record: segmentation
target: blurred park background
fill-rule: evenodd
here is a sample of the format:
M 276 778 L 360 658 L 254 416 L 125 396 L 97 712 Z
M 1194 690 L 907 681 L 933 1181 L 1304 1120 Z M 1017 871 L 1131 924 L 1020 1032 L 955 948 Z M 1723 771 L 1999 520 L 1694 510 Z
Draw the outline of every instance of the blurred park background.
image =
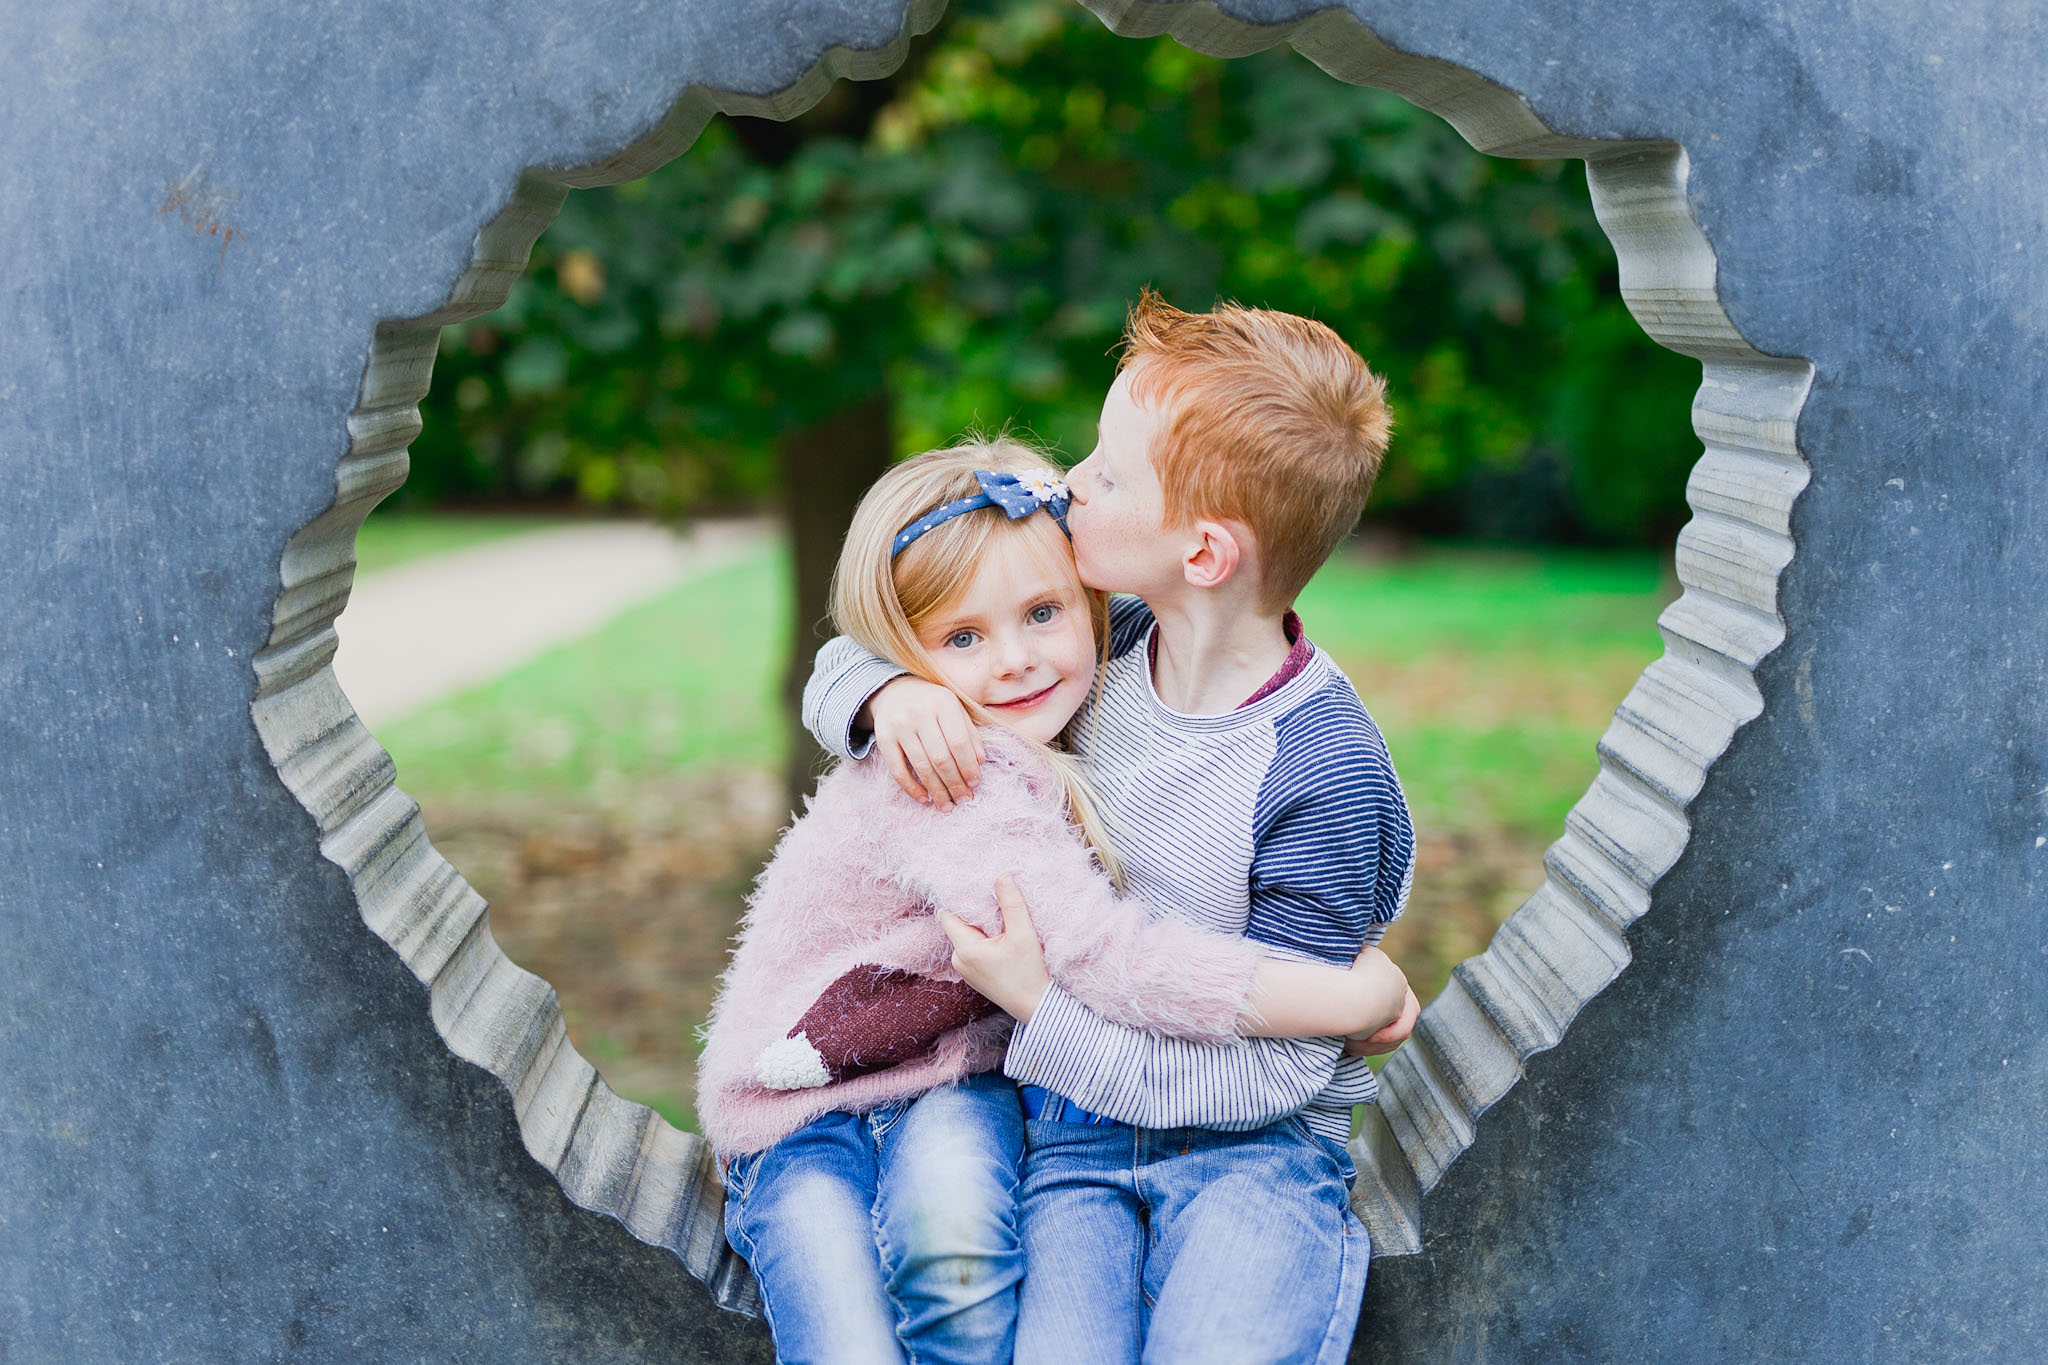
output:
M 694 1042 L 745 893 L 815 758 L 792 734 L 789 682 L 807 673 L 829 567 L 853 501 L 890 458 L 1008 424 L 1076 460 L 1090 448 L 1125 308 L 1146 283 L 1186 308 L 1228 297 L 1321 318 L 1388 376 L 1398 432 L 1365 522 L 1299 604 L 1311 635 L 1346 667 L 1384 730 L 1417 817 L 1422 849 L 1412 909 L 1387 942 L 1426 997 L 1541 880 L 1541 854 L 1597 767 L 1593 746 L 1615 704 L 1660 647 L 1653 621 L 1675 592 L 1668 561 L 1697 444 L 1687 418 L 1699 367 L 1650 343 L 1620 303 L 1612 251 L 1594 221 L 1580 164 L 1486 159 L 1442 122 L 1390 95 L 1341 85 L 1286 48 L 1226 63 L 1161 40 L 1118 39 L 1079 7 L 1050 0 L 973 0 L 955 7 L 890 80 L 844 84 L 793 124 L 718 118 L 687 155 L 644 181 L 573 195 L 503 309 L 445 333 L 409 481 L 363 528 L 362 580 L 576 520 L 763 517 L 776 529 L 493 679 L 377 726 L 436 843 L 486 896 L 507 952 L 560 987 L 573 1038 L 618 1088 L 688 1125 Z

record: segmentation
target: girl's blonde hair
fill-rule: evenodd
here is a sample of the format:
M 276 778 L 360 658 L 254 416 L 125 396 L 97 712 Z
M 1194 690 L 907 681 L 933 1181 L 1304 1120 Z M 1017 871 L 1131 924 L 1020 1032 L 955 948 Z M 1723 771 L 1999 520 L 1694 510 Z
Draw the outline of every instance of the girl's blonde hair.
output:
M 1064 472 L 1037 449 L 1004 434 L 988 440 L 971 440 L 910 458 L 890 468 L 865 494 L 852 519 L 832 580 L 831 611 L 836 628 L 873 653 L 926 680 L 944 685 L 917 634 L 918 625 L 966 590 L 994 537 L 1019 536 L 1072 580 L 1078 599 L 1073 605 L 1089 614 L 1099 666 L 1108 644 L 1108 594 L 1080 586 L 1064 532 L 1047 512 L 1011 520 L 999 508 L 984 508 L 956 516 L 925 532 L 892 559 L 893 540 L 901 530 L 938 506 L 981 492 L 974 471 L 1043 472 L 1060 478 Z M 1039 751 L 1063 782 L 1070 816 L 1112 880 L 1121 884 L 1121 870 L 1103 815 L 1073 756 L 1020 735 Z M 971 718 L 980 726 L 1003 723 L 973 701 L 961 698 Z

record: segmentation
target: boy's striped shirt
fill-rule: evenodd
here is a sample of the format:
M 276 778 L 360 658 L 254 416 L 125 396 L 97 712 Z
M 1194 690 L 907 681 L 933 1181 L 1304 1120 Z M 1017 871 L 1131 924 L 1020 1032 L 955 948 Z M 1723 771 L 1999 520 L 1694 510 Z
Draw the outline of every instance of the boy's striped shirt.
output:
M 1227 714 L 1192 717 L 1167 708 L 1152 686 L 1149 643 L 1155 623 L 1142 601 L 1122 597 L 1113 604 L 1111 654 L 1091 709 L 1073 729 L 1123 865 L 1128 890 L 1155 908 L 1221 932 L 1243 934 L 1285 956 L 1346 966 L 1405 906 L 1415 850 L 1409 815 L 1380 735 L 1348 680 L 1320 649 L 1276 689 Z M 1363 1059 L 1343 1058 L 1338 1039 L 1249 1039 L 1233 1046 L 1196 1044 L 1108 1024 L 1053 986 L 1012 1040 L 1005 1069 L 1013 1078 L 1053 1090 L 1086 1109 L 1144 1127 L 1254 1128 L 1298 1112 L 1316 1132 L 1342 1140 L 1350 1133 L 1350 1105 L 1372 1100 L 1377 1086 Z M 852 757 L 850 720 L 873 691 L 900 672 L 842 638 L 822 650 L 805 701 L 805 720 L 828 747 Z

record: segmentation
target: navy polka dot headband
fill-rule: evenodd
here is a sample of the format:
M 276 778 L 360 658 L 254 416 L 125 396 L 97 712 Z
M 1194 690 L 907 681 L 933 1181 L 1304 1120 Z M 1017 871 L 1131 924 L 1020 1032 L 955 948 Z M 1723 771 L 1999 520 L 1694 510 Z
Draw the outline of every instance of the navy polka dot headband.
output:
M 1057 476 L 1036 470 L 1018 474 L 1002 471 L 978 470 L 973 473 L 981 488 L 981 492 L 942 505 L 901 529 L 892 544 L 892 559 L 923 534 L 959 515 L 985 507 L 999 507 L 1011 520 L 1020 519 L 1044 507 L 1066 532 L 1066 515 L 1070 500 L 1067 484 Z

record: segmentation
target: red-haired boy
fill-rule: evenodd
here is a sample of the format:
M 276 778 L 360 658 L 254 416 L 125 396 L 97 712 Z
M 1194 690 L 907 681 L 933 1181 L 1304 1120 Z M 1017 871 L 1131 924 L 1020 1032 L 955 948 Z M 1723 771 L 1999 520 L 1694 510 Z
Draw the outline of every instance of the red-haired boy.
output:
M 1382 383 L 1328 327 L 1293 315 L 1226 304 L 1209 313 L 1183 313 L 1147 291 L 1130 315 L 1121 370 L 1103 405 L 1097 448 L 1071 472 L 1069 526 L 1083 582 L 1116 593 L 1107 661 L 1092 708 L 1070 731 L 1115 838 L 1128 890 L 1160 910 L 1249 937 L 1277 955 L 1347 965 L 1405 906 L 1413 857 L 1413 828 L 1382 739 L 1347 679 L 1305 635 L 1292 602 L 1358 518 L 1391 431 Z M 1019 1309 L 1016 1360 L 1339 1361 L 1348 1353 L 1370 1249 L 1348 1202 L 1350 1107 L 1376 1096 L 1373 1074 L 1343 1039 L 1249 1039 L 1237 1047 L 1190 1043 L 1104 1022 L 1050 983 L 1029 924 L 990 939 L 951 921 L 961 975 L 1018 1019 L 1004 1068 L 1021 1085 L 1030 1141 L 1019 1205 L 1028 1268 Z M 977 754 L 972 725 L 951 691 L 906 676 L 841 639 L 819 653 L 804 716 L 826 747 L 856 758 L 873 746 L 906 789 L 944 806 L 971 794 Z M 1413 1000 L 1388 1036 L 1405 1034 Z

